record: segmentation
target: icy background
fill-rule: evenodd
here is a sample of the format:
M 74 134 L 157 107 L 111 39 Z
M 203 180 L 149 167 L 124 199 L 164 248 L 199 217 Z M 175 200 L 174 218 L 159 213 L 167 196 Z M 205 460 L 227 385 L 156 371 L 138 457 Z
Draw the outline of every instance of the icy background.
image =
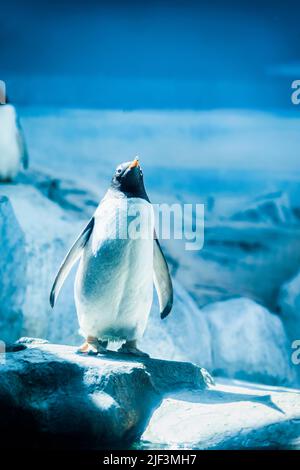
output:
M 160 0 L 141 2 L 134 0 L 63 0 L 47 2 L 12 0 L 1 5 L 0 20 L 1 79 L 6 82 L 9 99 L 17 106 L 30 153 L 30 168 L 11 184 L 0 184 L 0 340 L 10 342 L 22 336 L 41 337 L 57 343 L 77 345 L 81 343 L 73 297 L 74 269 L 63 288 L 53 311 L 49 304 L 49 293 L 60 263 L 81 229 L 85 226 L 107 188 L 116 165 L 138 154 L 142 164 L 148 193 L 153 203 L 203 203 L 205 207 L 205 242 L 202 251 L 188 252 L 181 241 L 162 241 L 174 281 L 174 310 L 164 321 L 160 320 L 156 298 L 141 347 L 154 357 L 193 362 L 207 368 L 217 379 L 218 388 L 212 398 L 187 395 L 165 400 L 152 418 L 143 440 L 165 447 L 173 443 L 181 447 L 187 438 L 193 447 L 223 447 L 219 437 L 223 436 L 231 448 L 281 442 L 286 446 L 295 430 L 298 439 L 294 445 L 299 449 L 299 410 L 300 366 L 291 361 L 297 358 L 294 340 L 300 340 L 300 107 L 291 103 L 292 82 L 300 78 L 299 5 L 295 0 L 194 1 Z M 252 398 L 258 391 L 270 399 L 275 405 Z
M 54 342 L 76 344 L 80 341 L 73 298 L 73 274 L 64 286 L 55 309 L 51 310 L 48 300 L 51 285 L 63 256 L 87 221 L 107 188 L 115 166 L 139 153 L 144 172 L 146 186 L 152 202 L 201 202 L 205 204 L 205 243 L 202 251 L 187 252 L 180 241 L 163 242 L 174 280 L 175 298 L 173 313 L 164 321 L 160 320 L 155 302 L 142 347 L 156 357 L 194 361 L 217 375 L 271 384 L 299 385 L 299 367 L 292 364 L 292 340 L 300 338 L 299 315 L 300 228 L 299 175 L 297 164 L 299 141 L 299 119 L 296 114 L 225 110 L 184 112 L 174 111 L 110 111 L 19 108 L 31 158 L 30 172 L 20 174 L 16 183 L 0 186 L 0 233 L 2 242 L 0 308 L 1 339 L 12 341 L 24 335 L 45 337 Z

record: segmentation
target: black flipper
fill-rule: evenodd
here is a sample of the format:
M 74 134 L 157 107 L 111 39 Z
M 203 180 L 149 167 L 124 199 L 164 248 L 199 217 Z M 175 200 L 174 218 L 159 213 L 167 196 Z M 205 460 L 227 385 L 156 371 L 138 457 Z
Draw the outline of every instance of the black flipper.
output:
M 154 283 L 157 293 L 159 302 L 161 319 L 164 319 L 171 311 L 173 304 L 173 288 L 171 278 L 166 260 L 163 253 L 159 242 L 155 236 L 154 243 Z
M 80 257 L 84 248 L 90 237 L 93 230 L 94 224 L 94 216 L 85 228 L 81 233 L 78 238 L 75 242 L 66 256 L 59 270 L 54 282 L 50 295 L 50 304 L 52 308 L 53 308 L 61 288 L 71 269 L 74 264 Z

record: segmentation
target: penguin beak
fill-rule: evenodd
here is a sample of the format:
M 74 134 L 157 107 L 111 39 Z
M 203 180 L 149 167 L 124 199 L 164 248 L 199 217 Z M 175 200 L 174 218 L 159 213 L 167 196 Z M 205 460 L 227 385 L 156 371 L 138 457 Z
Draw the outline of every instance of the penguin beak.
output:
M 139 167 L 139 159 L 136 157 L 129 166 L 129 169 L 136 168 L 134 167 Z

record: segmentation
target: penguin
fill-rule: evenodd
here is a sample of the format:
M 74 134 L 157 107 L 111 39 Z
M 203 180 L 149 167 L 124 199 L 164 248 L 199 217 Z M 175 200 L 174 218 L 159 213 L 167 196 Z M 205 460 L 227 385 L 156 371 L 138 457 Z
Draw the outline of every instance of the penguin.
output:
M 86 227 L 81 233 L 66 256 L 59 270 L 50 293 L 50 303 L 53 308 L 60 290 L 74 263 L 80 259 L 75 280 L 74 293 L 77 315 L 81 333 L 85 340 L 78 350 L 79 354 L 92 352 L 106 353 L 109 341 L 121 341 L 122 345 L 117 352 L 142 356 L 149 356 L 137 348 L 137 343 L 142 337 L 146 327 L 153 300 L 153 283 L 157 291 L 161 318 L 164 319 L 171 311 L 173 303 L 173 287 L 167 263 L 155 233 L 153 209 L 145 188 L 142 169 L 137 157 L 133 161 L 123 163 L 117 167 L 109 188 Z M 129 220 L 128 214 L 137 213 L 142 210 L 148 221 L 148 236 L 136 237 L 122 236 L 127 232 Z
M 0 104 L 0 181 L 5 182 L 12 182 L 17 175 L 22 164 L 24 170 L 28 168 L 29 159 L 23 131 L 19 121 L 15 107 L 6 99 L 4 103 Z

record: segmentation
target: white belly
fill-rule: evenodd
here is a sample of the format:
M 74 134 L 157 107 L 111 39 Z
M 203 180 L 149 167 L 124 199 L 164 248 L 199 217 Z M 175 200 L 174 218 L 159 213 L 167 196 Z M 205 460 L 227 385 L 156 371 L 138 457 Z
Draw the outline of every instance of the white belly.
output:
M 16 126 L 16 120 L 15 111 L 13 107 L 9 105 L 0 106 L 0 180 L 13 179 L 19 171 L 20 165 L 20 151 L 17 140 L 18 130 Z
M 151 204 L 139 199 L 129 199 L 128 202 L 131 208 L 136 204 L 142 204 L 151 218 L 151 236 L 144 239 L 124 239 L 107 237 L 107 233 L 110 232 L 118 214 L 119 225 L 117 231 L 117 236 L 127 223 L 127 215 L 120 210 L 119 201 L 108 201 L 101 204 L 98 215 L 96 211 L 94 231 L 85 249 L 78 270 L 75 285 L 75 298 L 80 329 L 85 336 L 93 336 L 101 339 L 116 340 L 129 340 L 138 339 L 143 335 L 151 308 L 153 295 L 153 214 Z

